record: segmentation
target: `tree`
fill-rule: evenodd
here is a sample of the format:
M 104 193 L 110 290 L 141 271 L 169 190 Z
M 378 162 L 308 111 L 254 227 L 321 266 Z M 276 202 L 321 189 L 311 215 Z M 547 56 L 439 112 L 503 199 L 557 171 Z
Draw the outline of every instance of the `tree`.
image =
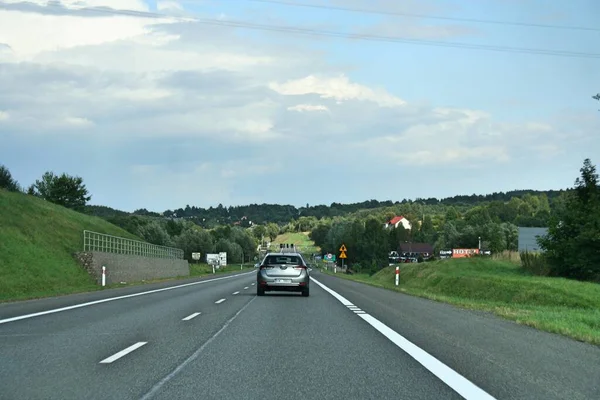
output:
M 587 158 L 580 170 L 581 176 L 575 180 L 575 191 L 567 195 L 560 207 L 556 209 L 550 220 L 547 234 L 538 240 L 540 247 L 544 249 L 553 275 L 576 279 L 600 281 L 600 232 L 600 188 L 598 184 L 598 177 L 595 166 Z
M 83 183 L 83 178 L 76 176 L 70 176 L 64 173 L 58 176 L 48 170 L 42 177 L 29 187 L 28 193 L 42 198 L 53 203 L 69 208 L 74 209 L 79 211 L 83 211 L 86 204 L 91 198 L 86 187 Z
M 180 235 L 174 239 L 175 245 L 177 247 L 184 250 L 184 255 L 187 260 L 191 262 L 192 260 L 191 256 L 193 252 L 200 252 L 203 258 L 209 253 L 213 252 L 214 248 L 214 243 L 212 235 L 205 230 L 198 228 L 191 228 L 183 231 L 181 235 Z
M 153 244 L 164 246 L 172 246 L 171 238 L 167 231 L 165 227 L 157 221 L 153 221 L 149 223 L 138 227 L 138 235 L 146 241 Z
M 21 190 L 20 186 L 16 180 L 14 180 L 8 168 L 3 165 L 0 165 L 0 188 L 7 189 L 5 190 L 16 192 Z
M 280 230 L 279 226 L 275 223 L 269 223 L 267 226 L 267 234 L 271 242 L 274 241 L 279 234 Z
M 253 229 L 253 233 L 256 238 L 256 239 L 261 240 L 263 239 L 267 232 L 267 228 L 263 225 L 255 225 Z
M 598 101 L 600 101 L 600 93 L 597 94 L 591 97 L 594 99 Z

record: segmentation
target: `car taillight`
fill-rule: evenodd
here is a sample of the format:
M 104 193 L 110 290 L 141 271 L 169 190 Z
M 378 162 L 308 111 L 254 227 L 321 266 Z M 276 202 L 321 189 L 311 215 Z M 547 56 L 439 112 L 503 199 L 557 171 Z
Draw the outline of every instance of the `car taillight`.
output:
M 295 266 L 294 269 L 307 269 L 307 267 L 302 265 L 297 265 L 299 266 Z
M 267 268 L 267 266 L 265 265 L 261 265 L 259 268 L 259 270 L 262 270 Z

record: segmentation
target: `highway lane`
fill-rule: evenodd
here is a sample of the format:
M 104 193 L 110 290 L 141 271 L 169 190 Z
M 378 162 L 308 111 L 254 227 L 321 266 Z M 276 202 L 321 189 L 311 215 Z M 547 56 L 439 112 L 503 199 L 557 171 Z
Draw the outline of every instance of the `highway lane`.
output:
M 332 277 L 313 271 L 312 276 L 337 293 L 333 295 L 313 282 L 309 299 L 293 294 L 255 296 L 254 273 L 142 295 L 0 324 L 0 399 L 87 399 L 256 398 L 265 399 L 298 396 L 309 399 L 367 398 L 380 399 L 457 399 L 461 397 L 433 373 L 369 324 L 369 313 L 498 399 L 595 399 L 599 398 L 600 352 L 598 348 L 519 326 L 497 318 Z M 22 303 L 29 312 L 44 307 L 27 302 Z M 452 375 L 454 389 L 468 384 Z M 339 293 L 355 305 L 347 307 L 337 299 Z M 10 316 L 15 316 L 19 303 L 10 304 Z M 62 305 L 74 303 L 69 296 L 60 300 Z M 0 322 L 6 315 L 0 305 Z
M 314 270 L 311 276 L 338 292 L 370 314 L 498 399 L 593 400 L 600 399 L 600 348 L 517 324 L 484 312 L 465 310 L 450 305 L 387 290 L 323 274 Z
M 108 302 L 61 312 L 0 324 L 0 399 L 136 399 L 148 388 L 178 365 L 222 327 L 224 323 L 254 297 L 254 273 Z M 109 364 L 100 364 L 101 361 L 139 342 L 147 342 L 142 347 Z M 197 312 L 202 313 L 189 321 L 182 320 Z M 215 304 L 225 297 L 225 302 Z

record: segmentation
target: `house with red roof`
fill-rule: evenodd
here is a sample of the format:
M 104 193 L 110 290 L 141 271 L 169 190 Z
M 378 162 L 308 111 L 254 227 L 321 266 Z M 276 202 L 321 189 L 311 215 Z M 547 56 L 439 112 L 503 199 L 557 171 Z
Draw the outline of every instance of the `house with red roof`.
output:
M 400 226 L 407 230 L 411 230 L 411 224 L 409 220 L 402 216 L 396 216 L 391 219 L 385 224 L 385 228 L 392 228 L 390 227 L 396 228 Z

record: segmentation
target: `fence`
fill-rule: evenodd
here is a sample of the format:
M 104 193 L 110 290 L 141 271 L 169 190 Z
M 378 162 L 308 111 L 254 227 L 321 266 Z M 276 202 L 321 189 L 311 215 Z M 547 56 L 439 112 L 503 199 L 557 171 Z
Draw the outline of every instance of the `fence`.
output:
M 155 258 L 184 259 L 184 251 L 181 249 L 156 245 L 144 242 L 115 236 L 84 230 L 84 251 L 94 251 L 148 257 Z

